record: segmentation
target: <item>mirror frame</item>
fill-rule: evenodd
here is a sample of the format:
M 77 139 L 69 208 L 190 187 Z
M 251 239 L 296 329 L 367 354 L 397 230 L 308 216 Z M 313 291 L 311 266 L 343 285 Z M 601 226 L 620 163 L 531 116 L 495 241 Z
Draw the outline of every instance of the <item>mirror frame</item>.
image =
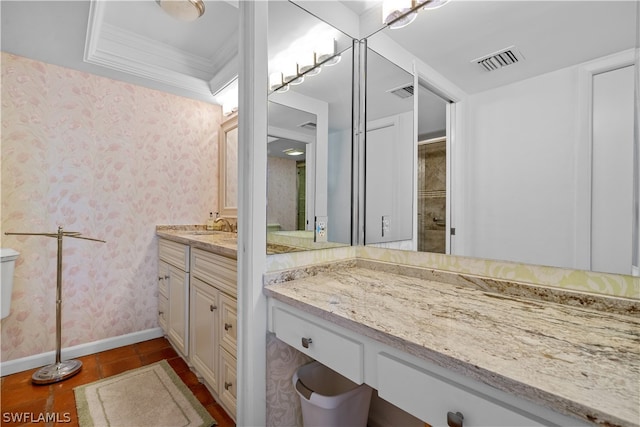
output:
M 228 133 L 238 128 L 238 114 L 236 112 L 220 125 L 220 128 L 218 142 L 219 176 L 218 207 L 218 213 L 224 217 L 237 217 L 238 208 L 237 205 L 237 197 L 236 200 L 235 206 L 228 206 L 225 202 L 227 198 L 228 189 L 227 186 L 227 166 L 230 162 L 227 161 L 227 155 L 229 150 L 227 148 Z M 235 164 L 237 164 L 237 158 L 235 159 Z M 235 180 L 237 183 L 237 178 Z

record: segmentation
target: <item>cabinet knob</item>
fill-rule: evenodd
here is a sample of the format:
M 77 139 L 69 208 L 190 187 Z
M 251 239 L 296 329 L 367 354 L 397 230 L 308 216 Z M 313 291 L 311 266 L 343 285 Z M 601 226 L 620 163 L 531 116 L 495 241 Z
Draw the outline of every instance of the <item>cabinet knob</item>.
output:
M 309 344 L 313 343 L 312 338 L 302 338 L 302 346 L 305 348 L 309 348 Z
M 215 305 L 210 305 L 210 311 L 212 312 L 217 309 L 217 306 Z
M 226 323 L 224 325 L 224 329 L 227 331 L 232 328 L 232 324 Z
M 163 311 L 159 311 L 158 314 L 159 316 L 163 316 L 164 314 L 164 312 Z
M 225 382 L 224 385 L 225 390 L 229 390 L 232 386 L 232 383 L 230 382 Z
M 447 423 L 449 427 L 463 427 L 463 420 L 464 418 L 462 413 L 460 412 L 452 413 L 454 412 L 448 412 L 447 415 Z

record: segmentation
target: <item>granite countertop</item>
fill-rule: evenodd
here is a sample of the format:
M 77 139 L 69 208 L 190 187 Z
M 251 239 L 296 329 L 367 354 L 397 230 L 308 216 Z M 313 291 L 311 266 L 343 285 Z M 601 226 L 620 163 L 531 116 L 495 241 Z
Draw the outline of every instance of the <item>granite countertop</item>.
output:
M 640 426 L 640 319 L 635 312 L 606 312 L 497 292 L 356 266 L 347 268 L 327 269 L 303 278 L 289 273 L 285 282 L 265 285 L 266 295 L 368 337 L 489 385 L 562 413 L 607 426 Z
M 180 243 L 188 245 L 231 258 L 237 259 L 237 233 L 233 232 L 217 231 L 207 231 L 204 226 L 156 226 L 156 236 Z

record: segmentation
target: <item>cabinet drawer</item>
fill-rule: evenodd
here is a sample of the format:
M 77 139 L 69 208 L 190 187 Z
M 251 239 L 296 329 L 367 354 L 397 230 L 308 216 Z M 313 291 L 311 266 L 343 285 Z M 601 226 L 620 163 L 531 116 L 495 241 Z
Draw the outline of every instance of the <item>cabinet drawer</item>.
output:
M 499 401 L 480 392 L 456 383 L 426 369 L 416 366 L 387 354 L 381 352 L 377 357 L 378 387 L 379 396 L 409 413 L 434 426 L 447 426 L 447 412 L 455 413 L 460 412 L 464 418 L 464 427 L 483 426 L 543 426 L 541 419 L 524 411 L 511 406 L 507 408 L 507 404 Z
M 297 316 L 279 307 L 273 307 L 273 330 L 279 339 L 358 384 L 362 384 L 364 380 L 363 367 L 363 344 L 329 330 L 310 321 Z
M 164 261 L 189 273 L 189 246 L 168 240 L 164 239 L 159 239 L 159 258 Z
M 229 297 L 222 293 L 220 293 L 221 320 L 220 325 L 220 330 L 221 344 L 231 355 L 236 356 L 237 352 L 237 303 L 235 299 Z
M 168 301 L 167 296 L 159 295 L 158 302 L 158 321 L 159 325 L 165 334 L 167 333 L 168 306 Z
M 221 376 L 220 399 L 225 407 L 230 413 L 231 417 L 235 419 L 236 415 L 237 390 L 236 369 L 237 361 L 235 357 L 231 355 L 225 350 L 221 350 L 221 364 L 220 362 Z
M 191 260 L 192 274 L 202 280 L 234 297 L 237 297 L 237 261 L 217 254 L 194 248 L 191 255 Z

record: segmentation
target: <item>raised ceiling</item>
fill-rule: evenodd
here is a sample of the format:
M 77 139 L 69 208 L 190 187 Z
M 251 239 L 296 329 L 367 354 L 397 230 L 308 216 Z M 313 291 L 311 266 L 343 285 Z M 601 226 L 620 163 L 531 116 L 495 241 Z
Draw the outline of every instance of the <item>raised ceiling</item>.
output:
M 154 0 L 106 1 L 4 1 L 0 2 L 2 24 L 2 51 L 12 53 L 46 62 L 209 102 L 216 102 L 213 94 L 237 75 L 238 57 L 238 1 L 205 1 L 205 15 L 193 22 L 184 22 L 167 15 Z

